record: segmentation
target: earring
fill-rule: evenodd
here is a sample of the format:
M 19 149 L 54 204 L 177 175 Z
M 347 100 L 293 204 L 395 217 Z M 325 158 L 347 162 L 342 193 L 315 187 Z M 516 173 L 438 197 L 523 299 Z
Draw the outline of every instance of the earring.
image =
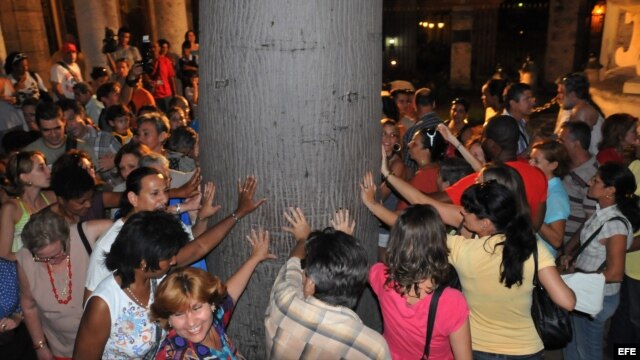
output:
M 32 186 L 32 182 L 30 180 L 27 184 L 28 186 Z
M 172 325 L 170 321 L 168 321 L 168 324 L 169 328 L 172 328 Z

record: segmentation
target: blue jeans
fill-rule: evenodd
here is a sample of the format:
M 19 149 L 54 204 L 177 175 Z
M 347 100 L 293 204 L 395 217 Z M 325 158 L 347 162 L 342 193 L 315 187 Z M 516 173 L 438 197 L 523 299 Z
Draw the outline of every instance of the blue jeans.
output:
M 497 354 L 478 351 L 473 351 L 473 359 L 476 360 L 540 360 L 544 359 L 544 350 L 537 353 L 528 355 L 513 355 Z
M 573 339 L 563 351 L 564 360 L 586 360 L 591 359 L 598 360 L 602 359 L 603 355 L 604 327 L 606 320 L 610 318 L 615 312 L 619 303 L 620 298 L 619 293 L 617 294 L 604 297 L 603 308 L 592 320 L 585 316 L 575 315 L 571 315 L 573 330 Z

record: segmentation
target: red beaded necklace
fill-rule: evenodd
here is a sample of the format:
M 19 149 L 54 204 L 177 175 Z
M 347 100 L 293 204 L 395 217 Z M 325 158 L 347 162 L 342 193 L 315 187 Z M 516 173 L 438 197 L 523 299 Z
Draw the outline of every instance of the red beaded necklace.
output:
M 53 290 L 55 297 L 59 304 L 67 304 L 71 301 L 72 297 L 72 275 L 70 257 L 67 255 L 66 259 L 67 263 L 67 267 L 68 285 L 67 289 L 63 289 L 62 296 L 66 296 L 66 299 L 60 299 L 55 283 L 54 278 L 52 273 L 52 269 L 51 265 L 47 262 L 47 269 L 50 280 Z M 66 292 L 68 288 L 68 293 Z

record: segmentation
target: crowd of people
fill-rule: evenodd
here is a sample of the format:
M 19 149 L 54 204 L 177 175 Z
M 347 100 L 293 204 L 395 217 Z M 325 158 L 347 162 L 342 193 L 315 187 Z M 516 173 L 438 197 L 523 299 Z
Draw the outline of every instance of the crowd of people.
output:
M 563 351 L 566 359 L 600 358 L 603 352 L 606 322 L 611 318 L 609 343 L 639 343 L 640 333 L 636 294 L 640 277 L 639 241 L 633 236 L 640 226 L 637 181 L 640 177 L 638 119 L 626 113 L 605 117 L 589 97 L 587 77 L 577 72 L 559 80 L 557 100 L 562 106 L 554 136 L 544 136 L 526 125 L 536 100 L 529 85 L 492 78 L 481 88 L 487 119 L 469 120 L 470 101 L 458 97 L 451 102 L 450 120 L 444 121 L 437 115 L 435 94 L 426 87 L 415 91 L 409 82 L 397 82 L 383 100 L 384 117 L 381 121 L 381 181 L 368 172 L 359 180 L 363 205 L 380 220 L 377 263 L 370 266 L 363 244 L 352 236 L 356 225 L 348 211 L 337 210 L 327 229 L 312 231 L 301 208 L 289 208 L 284 215 L 296 244 L 274 281 L 264 319 L 267 359 L 416 359 L 543 359 L 544 347 L 530 315 L 534 272 L 555 303 L 571 312 L 579 299 L 560 274 L 578 271 L 602 273 L 606 280 L 602 310 L 592 318 L 572 312 L 573 338 Z M 1 99 L 3 185 L 0 194 L 0 279 L 0 352 L 8 357 L 47 359 L 242 359 L 243 346 L 225 333 L 233 310 L 259 263 L 276 257 L 269 251 L 270 233 L 259 228 L 247 235 L 252 253 L 226 282 L 208 272 L 203 259 L 220 244 L 238 222 L 266 201 L 256 197 L 258 180 L 251 175 L 238 182 L 238 203 L 233 212 L 210 227 L 207 220 L 219 211 L 213 182 L 203 182 L 198 163 L 197 88 L 198 43 L 192 30 L 186 33 L 182 58 L 171 60 L 167 41 L 154 42 L 152 71 L 145 70 L 139 50 L 129 44 L 130 32 L 125 28 L 119 30 L 117 48 L 106 54 L 109 68 L 93 69 L 90 82 L 83 82 L 74 43 L 61 47 L 62 59 L 51 67 L 52 91 L 48 91 L 39 75 L 29 71 L 27 55 L 16 51 L 6 58 Z M 384 326 L 381 333 L 366 326 L 354 310 L 366 286 L 377 296 Z M 577 257 L 574 250 L 594 238 Z M 175 76 L 181 77 L 182 89 L 176 89 Z

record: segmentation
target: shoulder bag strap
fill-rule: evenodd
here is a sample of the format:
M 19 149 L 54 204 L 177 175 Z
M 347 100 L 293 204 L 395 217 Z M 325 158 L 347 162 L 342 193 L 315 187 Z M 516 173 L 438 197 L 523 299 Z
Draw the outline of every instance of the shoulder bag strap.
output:
M 570 171 L 568 175 L 577 183 L 583 188 L 588 187 L 588 183 L 586 182 L 579 176 L 574 172 L 572 171 Z
M 68 64 L 63 61 L 60 61 L 56 63 L 58 64 L 64 68 L 74 79 L 76 82 L 80 82 L 77 74 L 70 68 Z
M 584 250 L 594 239 L 601 231 L 604 225 L 605 224 L 603 224 L 585 241 L 572 256 L 571 263 L 574 263 L 577 259 L 578 257 Z
M 614 220 L 618 220 L 624 223 L 628 230 L 627 220 L 628 222 L 628 220 L 623 217 L 619 216 L 616 216 L 606 221 L 608 222 Z M 598 267 L 599 268 L 595 271 L 600 272 L 605 268 L 606 264 L 606 260 Z M 604 227 L 604 224 L 603 225 Z
M 446 287 L 443 285 L 439 285 L 434 291 L 430 304 L 427 324 L 426 337 L 425 347 L 422 359 L 428 359 L 430 351 L 430 344 L 433 332 L 437 308 L 438 301 L 440 296 Z
M 92 249 L 82 227 L 83 221 L 77 223 L 77 227 L 78 233 L 86 250 L 89 256 L 92 252 Z

